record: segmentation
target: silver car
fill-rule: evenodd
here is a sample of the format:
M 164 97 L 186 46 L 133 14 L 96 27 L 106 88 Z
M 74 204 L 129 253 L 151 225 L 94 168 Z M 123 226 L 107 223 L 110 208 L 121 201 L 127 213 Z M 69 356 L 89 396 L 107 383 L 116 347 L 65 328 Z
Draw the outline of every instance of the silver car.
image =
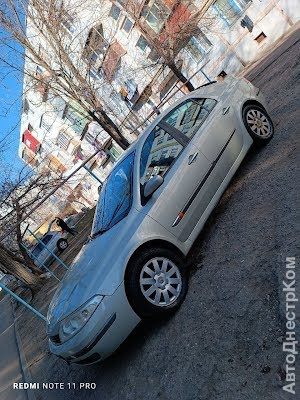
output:
M 49 308 L 47 330 L 50 348 L 53 353 L 70 363 L 89 364 L 102 360 L 114 352 L 136 326 L 142 318 L 159 317 L 173 313 L 183 301 L 187 291 L 187 276 L 185 257 L 209 216 L 252 144 L 263 145 L 269 142 L 274 132 L 273 124 L 265 108 L 265 101 L 259 90 L 247 81 L 228 78 L 223 82 L 213 83 L 197 90 L 186 96 L 160 115 L 124 154 L 111 173 L 102 189 L 95 215 L 90 240 L 82 249 L 57 289 Z

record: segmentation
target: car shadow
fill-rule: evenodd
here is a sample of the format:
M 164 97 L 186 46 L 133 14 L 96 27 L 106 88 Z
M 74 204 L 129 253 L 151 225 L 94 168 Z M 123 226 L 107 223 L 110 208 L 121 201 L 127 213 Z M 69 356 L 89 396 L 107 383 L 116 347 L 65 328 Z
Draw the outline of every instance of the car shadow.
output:
M 266 149 L 265 147 L 260 147 L 252 146 L 241 163 L 226 189 L 205 223 L 205 224 L 192 246 L 186 257 L 186 267 L 192 277 L 201 267 L 202 269 L 203 253 L 198 250 L 208 241 L 213 228 L 216 224 L 221 215 L 225 213 L 230 205 L 231 200 L 237 190 L 240 190 L 242 186 L 254 178 L 248 176 L 252 169 L 253 164 L 261 155 Z M 247 176 L 247 182 L 243 179 Z

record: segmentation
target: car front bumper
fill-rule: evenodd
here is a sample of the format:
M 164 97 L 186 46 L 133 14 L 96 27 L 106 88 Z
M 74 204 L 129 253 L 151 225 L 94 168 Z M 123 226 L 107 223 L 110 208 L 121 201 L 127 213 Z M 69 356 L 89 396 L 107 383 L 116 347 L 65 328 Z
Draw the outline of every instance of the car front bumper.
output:
M 127 299 L 123 282 L 112 296 L 105 296 L 88 322 L 76 335 L 63 343 L 55 342 L 50 337 L 49 342 L 49 347 L 51 352 L 69 363 L 84 364 L 90 364 L 104 360 L 106 358 L 116 350 L 138 324 L 141 320 L 132 309 Z

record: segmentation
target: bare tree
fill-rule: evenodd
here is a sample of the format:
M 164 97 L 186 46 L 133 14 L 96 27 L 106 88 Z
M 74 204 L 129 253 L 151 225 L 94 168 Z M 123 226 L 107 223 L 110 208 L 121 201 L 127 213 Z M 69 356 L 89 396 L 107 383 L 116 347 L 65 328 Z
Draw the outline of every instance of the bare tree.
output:
M 158 23 L 157 30 L 150 27 L 146 20 L 147 10 L 145 13 L 145 6 L 141 7 L 140 3 L 133 0 L 124 1 L 127 12 L 134 18 L 136 25 L 151 47 L 162 60 L 163 64 L 169 67 L 176 77 L 185 84 L 190 91 L 194 90 L 193 85 L 182 72 L 176 61 L 176 57 L 179 52 L 187 43 L 191 37 L 199 32 L 198 26 L 201 21 L 204 26 L 211 25 L 211 18 L 206 15 L 209 8 L 212 4 L 214 0 L 203 0 L 201 6 L 197 7 L 193 6 L 194 1 L 190 0 L 172 0 L 168 1 L 170 9 L 162 4 L 164 3 L 160 1 L 160 7 L 157 21 L 161 20 L 161 24 Z
M 28 285 L 35 285 L 39 283 L 39 277 L 42 272 L 37 268 L 24 247 L 23 244 L 24 215 L 39 202 L 56 186 L 60 183 L 62 177 L 56 177 L 43 171 L 42 173 L 34 175 L 21 185 L 11 180 L 1 181 L 0 194 L 1 198 L 0 217 L 0 226 L 2 233 L 7 233 L 4 241 L 0 245 L 0 263 L 3 269 Z
M 78 11 L 83 9 L 87 0 L 76 0 L 63 2 L 59 0 L 33 0 L 29 2 L 25 0 L 3 0 L 0 6 L 0 25 L 2 30 L 8 34 L 0 37 L 0 43 L 7 53 L 0 56 L 0 62 L 7 67 L 24 72 L 24 79 L 27 83 L 27 90 L 35 88 L 44 95 L 50 92 L 56 96 L 60 96 L 67 101 L 74 102 L 82 109 L 83 118 L 87 116 L 98 122 L 105 131 L 125 150 L 130 144 L 120 131 L 116 123 L 116 113 L 105 103 L 105 99 L 99 97 L 96 84 L 90 78 L 91 61 L 89 49 L 94 38 L 90 35 L 85 43 L 80 43 L 77 36 L 73 39 L 69 38 L 68 28 L 76 16 Z M 14 44 L 15 40 L 22 46 L 25 63 L 15 62 L 16 57 L 12 56 L 17 52 L 22 53 Z M 35 69 L 38 64 L 40 70 Z

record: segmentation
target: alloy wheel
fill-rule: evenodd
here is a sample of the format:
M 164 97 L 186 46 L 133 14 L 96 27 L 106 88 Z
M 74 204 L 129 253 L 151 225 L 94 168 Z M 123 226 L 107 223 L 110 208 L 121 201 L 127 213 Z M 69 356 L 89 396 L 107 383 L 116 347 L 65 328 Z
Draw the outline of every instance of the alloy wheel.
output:
M 272 135 L 272 127 L 269 120 L 268 119 L 263 112 L 257 109 L 251 109 L 247 111 L 246 118 L 247 123 L 252 132 L 256 135 L 262 138 L 267 138 Z
M 67 241 L 63 240 L 61 240 L 59 244 L 59 247 L 61 250 L 65 250 L 68 246 L 68 245 Z
M 162 257 L 155 257 L 147 262 L 142 268 L 140 275 L 140 287 L 143 295 L 148 301 L 156 306 L 163 307 L 168 306 L 177 300 L 180 294 L 182 287 L 182 281 L 181 274 L 178 267 L 173 262 L 166 258 Z

